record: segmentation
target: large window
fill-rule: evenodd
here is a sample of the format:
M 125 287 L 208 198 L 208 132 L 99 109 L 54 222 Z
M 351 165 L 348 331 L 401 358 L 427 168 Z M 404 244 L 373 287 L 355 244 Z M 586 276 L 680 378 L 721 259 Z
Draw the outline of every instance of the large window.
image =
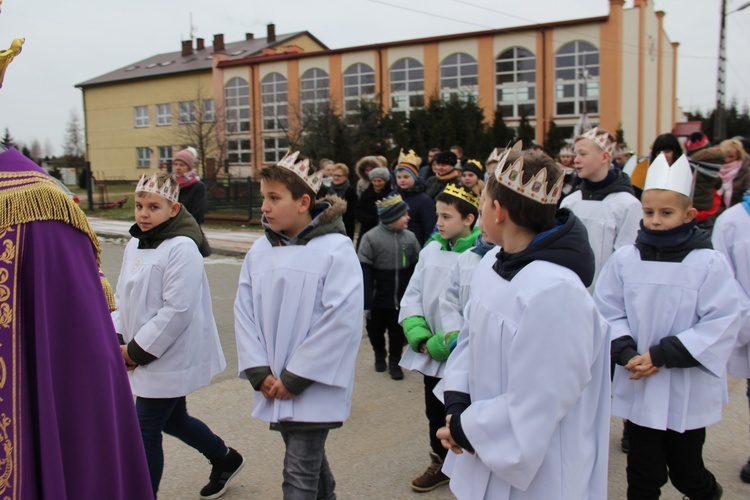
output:
M 375 73 L 372 67 L 363 63 L 357 63 L 348 67 L 343 74 L 344 111 L 346 116 L 356 115 L 360 110 L 360 102 L 364 99 L 374 99 L 375 95 Z
M 495 61 L 495 73 L 496 105 L 500 107 L 503 118 L 519 118 L 523 116 L 531 117 L 535 116 L 536 80 L 535 56 L 532 52 L 522 47 L 514 47 L 502 52 Z
M 395 62 L 390 68 L 390 86 L 391 114 L 408 117 L 411 110 L 424 107 L 424 72 L 422 63 L 413 58 L 404 58 Z
M 555 55 L 555 91 L 556 115 L 563 115 L 598 114 L 599 110 L 599 52 L 596 47 L 586 41 L 573 41 L 562 46 Z
M 303 125 L 306 120 L 319 114 L 328 108 L 330 102 L 329 83 L 329 74 L 318 68 L 313 68 L 306 71 L 300 79 L 300 104 L 302 113 L 301 118 Z
M 213 99 L 203 99 L 202 102 L 202 116 L 203 122 L 215 122 L 215 107 Z
M 270 131 L 283 130 L 288 128 L 288 106 L 287 79 L 279 73 L 275 72 L 269 74 L 264 77 L 261 83 L 262 119 L 262 131 Z
M 150 168 L 150 163 L 151 149 L 147 147 L 137 147 L 137 168 Z
M 248 164 L 251 162 L 251 154 L 250 139 L 231 139 L 227 141 L 227 157 L 230 163 L 235 164 L 241 163 Z
M 226 125 L 227 133 L 249 132 L 250 128 L 249 88 L 247 81 L 238 77 L 230 79 L 226 84 L 225 89 Z M 213 111 L 213 101 L 211 101 L 211 106 Z
M 159 160 L 159 168 L 166 169 L 168 164 L 172 159 L 172 146 L 158 146 Z
M 134 108 L 134 127 L 149 127 L 149 121 L 148 106 L 138 106 Z
M 478 67 L 476 59 L 470 55 L 465 53 L 455 53 L 445 58 L 440 65 L 440 82 L 441 96 L 443 100 L 463 99 L 470 98 L 477 99 L 478 95 Z
M 195 114 L 195 103 L 192 101 L 184 101 L 179 103 L 179 123 L 184 124 L 193 123 L 196 121 Z
M 275 163 L 282 159 L 287 151 L 289 146 L 288 139 L 284 136 L 277 137 L 264 137 L 263 141 L 264 147 L 264 162 L 269 163 Z
M 167 103 L 163 104 L 156 104 L 156 126 L 164 126 L 171 125 L 172 120 L 171 107 L 171 103 Z

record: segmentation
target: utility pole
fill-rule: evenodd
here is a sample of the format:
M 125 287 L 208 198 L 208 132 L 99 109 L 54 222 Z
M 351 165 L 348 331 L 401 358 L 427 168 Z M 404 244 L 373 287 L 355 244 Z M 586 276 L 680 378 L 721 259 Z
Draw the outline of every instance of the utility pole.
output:
M 718 67 L 717 84 L 716 107 L 714 115 L 714 122 L 713 141 L 715 143 L 725 138 L 724 115 L 725 89 L 726 58 L 725 47 L 726 4 L 726 0 L 722 0 L 720 23 L 720 33 L 719 54 Z

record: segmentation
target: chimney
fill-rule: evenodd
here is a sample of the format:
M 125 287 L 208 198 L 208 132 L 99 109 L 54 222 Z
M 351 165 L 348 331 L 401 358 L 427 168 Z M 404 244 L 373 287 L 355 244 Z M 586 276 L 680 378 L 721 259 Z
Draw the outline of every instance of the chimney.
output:
M 254 38 L 254 34 L 252 33 L 246 33 L 245 36 L 246 37 L 245 40 L 248 41 L 253 40 Z
M 213 48 L 214 52 L 219 52 L 224 50 L 225 48 L 224 39 L 224 35 L 222 34 L 215 34 L 214 37 L 213 44 Z
M 276 41 L 275 24 L 271 23 L 270 22 L 267 26 L 267 43 L 272 43 Z
M 182 56 L 188 56 L 193 54 L 192 41 L 193 40 L 184 40 L 186 41 L 182 41 L 182 50 L 181 52 Z
M 205 42 L 203 38 L 197 38 L 196 41 L 197 45 L 196 49 L 199 50 L 204 50 L 205 48 Z

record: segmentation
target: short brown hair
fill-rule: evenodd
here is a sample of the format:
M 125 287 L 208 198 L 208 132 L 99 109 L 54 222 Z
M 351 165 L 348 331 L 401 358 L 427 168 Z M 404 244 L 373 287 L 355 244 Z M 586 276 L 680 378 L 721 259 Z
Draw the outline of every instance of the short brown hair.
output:
M 502 206 L 507 209 L 510 219 L 517 225 L 538 234 L 549 229 L 554 226 L 557 204 L 542 204 L 522 195 L 499 183 L 494 175 L 490 175 L 485 190 L 485 195 L 496 201 Z M 524 158 L 522 183 L 527 183 L 543 168 L 547 168 L 547 190 L 550 191 L 563 172 L 549 156 L 536 154 L 528 151 L 524 151 L 518 155 Z M 513 161 L 509 158 L 503 169 L 509 168 Z
M 336 163 L 334 166 L 334 171 L 337 170 L 342 170 L 344 174 L 344 175 L 348 176 L 349 174 L 349 169 L 347 165 L 343 163 Z
M 297 200 L 306 194 L 310 197 L 310 207 L 314 204 L 316 198 L 316 194 L 297 174 L 286 168 L 271 164 L 262 168 L 259 175 L 261 181 L 273 181 L 283 183 L 291 193 L 293 199 Z M 314 167 L 309 166 L 309 174 L 315 171 Z

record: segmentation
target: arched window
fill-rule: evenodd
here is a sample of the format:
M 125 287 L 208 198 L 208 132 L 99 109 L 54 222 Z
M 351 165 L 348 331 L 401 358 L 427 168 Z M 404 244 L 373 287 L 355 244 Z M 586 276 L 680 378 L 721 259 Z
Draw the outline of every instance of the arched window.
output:
M 443 60 L 440 65 L 440 82 L 441 96 L 443 100 L 460 99 L 465 99 L 472 96 L 476 100 L 478 96 L 478 67 L 476 59 L 470 55 L 465 53 L 454 53 Z
M 530 51 L 522 47 L 513 47 L 502 52 L 495 61 L 495 73 L 496 105 L 500 107 L 503 118 L 519 118 L 523 116 L 531 117 L 535 116 L 536 88 L 536 62 L 534 54 Z
M 250 127 L 249 88 L 247 80 L 236 77 L 229 80 L 225 85 L 226 129 L 227 133 L 249 132 Z
M 422 63 L 413 58 L 403 58 L 391 64 L 390 71 L 390 96 L 391 104 L 390 109 L 392 115 L 402 115 L 408 118 L 410 111 L 424 106 L 424 72 Z
M 316 116 L 327 108 L 330 102 L 329 85 L 329 74 L 318 68 L 313 68 L 306 71 L 300 79 L 300 94 L 301 120 L 303 125 L 308 118 Z
M 557 52 L 555 56 L 555 89 L 556 115 L 563 115 L 598 114 L 599 110 L 599 50 L 593 45 L 584 41 L 577 40 L 563 45 Z
M 375 95 L 375 73 L 372 67 L 363 63 L 355 63 L 348 67 L 343 74 L 343 83 L 344 105 L 345 116 L 353 115 L 359 112 L 361 99 L 374 99 Z
M 262 120 L 262 131 L 280 131 L 288 128 L 288 110 L 287 79 L 279 73 L 274 72 L 267 75 L 262 79 L 261 84 Z

